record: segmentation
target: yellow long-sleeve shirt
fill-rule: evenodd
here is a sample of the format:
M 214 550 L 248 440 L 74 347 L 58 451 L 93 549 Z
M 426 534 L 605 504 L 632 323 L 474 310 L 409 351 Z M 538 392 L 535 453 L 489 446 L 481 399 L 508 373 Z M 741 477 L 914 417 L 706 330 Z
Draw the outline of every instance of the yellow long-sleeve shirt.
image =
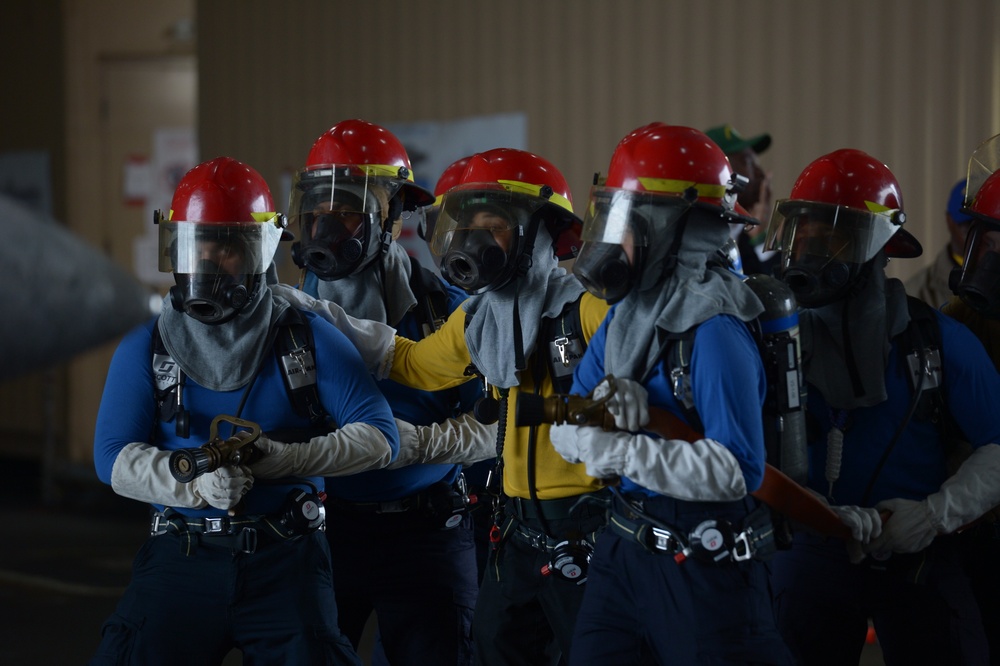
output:
M 394 381 L 422 390 L 440 390 L 458 385 L 473 378 L 465 374 L 471 362 L 465 339 L 465 310 L 460 307 L 453 312 L 441 329 L 417 342 L 397 336 L 390 377 Z M 553 447 L 549 438 L 549 424 L 536 427 L 535 482 L 538 497 L 544 500 L 564 498 L 597 490 L 605 486 L 600 480 L 588 475 L 583 464 L 568 464 Z M 503 454 L 504 466 L 504 491 L 510 497 L 529 498 L 528 467 L 529 427 L 516 427 L 515 420 L 519 392 L 536 393 L 532 370 L 538 362 L 533 355 L 526 360 L 527 369 L 519 375 L 520 384 L 510 389 Z M 588 342 L 607 314 L 609 304 L 585 292 L 580 301 L 581 336 Z M 556 391 L 547 371 L 537 392 L 543 396 L 552 396 Z M 510 337 L 510 355 L 514 353 L 512 331 L 502 331 Z M 546 341 L 539 341 L 537 347 L 547 351 Z

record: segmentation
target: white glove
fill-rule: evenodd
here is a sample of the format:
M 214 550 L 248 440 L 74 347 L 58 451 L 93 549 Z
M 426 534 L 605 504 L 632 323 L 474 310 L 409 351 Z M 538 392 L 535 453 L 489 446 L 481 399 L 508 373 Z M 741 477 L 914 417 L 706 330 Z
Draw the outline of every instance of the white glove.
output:
M 395 329 L 380 322 L 352 317 L 346 313 L 342 307 L 333 302 L 314 298 L 304 292 L 289 285 L 279 284 L 269 285 L 272 293 L 287 301 L 298 309 L 313 312 L 330 322 L 347 337 L 361 355 L 370 373 L 378 380 L 388 377 L 395 346 Z
M 648 394 L 646 390 L 639 382 L 626 378 L 614 378 L 616 390 L 607 403 L 607 409 L 615 418 L 615 425 L 617 429 L 629 432 L 637 432 L 649 422 L 648 401 Z M 595 387 L 592 397 L 596 400 L 606 397 L 610 390 L 610 382 L 607 378 Z
M 496 453 L 497 423 L 486 425 L 478 421 L 472 413 L 466 413 L 454 419 L 448 419 L 440 423 L 424 426 L 416 426 L 396 418 L 396 423 L 400 438 L 400 449 L 397 458 L 389 466 L 390 470 L 414 464 L 460 464 L 467 465 L 495 457 Z
M 111 483 L 113 490 L 121 496 L 149 503 L 181 508 L 204 508 L 208 506 L 228 510 L 236 506 L 253 485 L 253 477 L 249 469 L 243 466 L 235 467 L 223 466 L 212 472 L 197 477 L 189 483 L 182 483 L 173 478 L 169 470 L 170 451 L 160 449 L 147 443 L 134 442 L 125 446 L 118 455 L 112 468 Z
M 391 461 L 392 449 L 382 432 L 368 423 L 355 422 L 346 425 L 333 432 L 313 438 L 307 442 L 295 443 L 285 443 L 270 439 L 263 435 L 256 441 L 256 446 L 263 455 L 250 466 L 256 478 L 282 478 L 296 476 L 342 476 L 384 467 Z
M 881 536 L 870 543 L 867 550 L 871 552 L 880 553 L 896 552 L 901 553 L 912 553 L 920 551 L 929 546 L 938 533 L 932 522 L 932 517 L 926 500 L 919 501 L 896 498 L 880 502 L 876 505 L 879 510 L 892 512 L 884 523 Z
M 868 544 L 873 538 L 877 538 L 883 532 L 883 525 L 878 510 L 874 508 L 864 508 L 853 505 L 830 505 L 830 508 L 851 531 L 852 539 L 862 544 Z
M 1000 502 L 1000 445 L 988 444 L 975 449 L 952 476 L 945 481 L 939 490 L 921 501 L 908 500 L 897 498 L 880 502 L 875 508 L 892 512 L 891 518 L 887 519 L 881 538 L 872 543 L 871 551 L 917 552 L 928 546 L 936 535 L 950 533 L 975 520 Z
M 587 473 L 597 478 L 625 476 L 647 489 L 685 501 L 731 501 L 744 497 L 747 492 L 745 481 L 737 460 L 725 447 L 713 440 L 705 438 L 694 442 L 661 439 L 648 436 L 617 431 L 608 432 L 596 427 L 560 425 L 551 429 L 550 436 L 557 451 L 569 462 L 582 462 L 586 465 Z
M 856 564 L 862 562 L 867 556 L 867 544 L 882 533 L 883 526 L 879 512 L 873 508 L 864 508 L 853 505 L 831 505 L 826 497 L 814 490 L 807 488 L 808 492 L 828 506 L 851 531 L 851 538 L 847 541 L 846 546 L 850 562 Z
M 236 506 L 253 485 L 253 476 L 251 470 L 242 464 L 238 466 L 223 466 L 210 473 L 204 474 L 195 478 L 191 483 L 195 488 L 196 493 L 205 499 L 209 505 L 219 509 L 229 510 Z
M 581 463 L 578 432 L 581 426 L 565 424 L 551 425 L 549 432 L 550 440 L 557 452 L 568 462 L 574 464 Z

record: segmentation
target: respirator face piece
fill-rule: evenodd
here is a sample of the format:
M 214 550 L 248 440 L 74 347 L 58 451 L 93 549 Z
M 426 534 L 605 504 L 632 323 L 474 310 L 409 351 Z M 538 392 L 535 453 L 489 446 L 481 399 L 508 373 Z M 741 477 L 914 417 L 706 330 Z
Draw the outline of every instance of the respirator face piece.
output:
M 509 283 L 517 274 L 519 256 L 526 246 L 525 235 L 541 203 L 530 197 L 485 184 L 476 184 L 469 187 L 462 186 L 454 188 L 444 195 L 433 229 L 430 245 L 431 252 L 440 258 L 441 274 L 450 282 L 470 294 L 478 294 L 498 289 Z
M 792 290 L 799 305 L 806 307 L 819 307 L 843 299 L 861 276 L 865 265 L 872 260 L 900 228 L 900 223 L 895 217 L 899 211 L 872 212 L 831 204 L 807 201 L 786 200 L 777 202 L 768 230 L 768 235 L 765 242 L 767 249 L 781 252 L 780 277 Z
M 966 243 L 966 255 L 962 266 L 954 269 L 949 279 L 949 286 L 968 306 L 985 316 L 994 319 L 1000 319 L 1000 228 L 977 220 L 972 223 Z

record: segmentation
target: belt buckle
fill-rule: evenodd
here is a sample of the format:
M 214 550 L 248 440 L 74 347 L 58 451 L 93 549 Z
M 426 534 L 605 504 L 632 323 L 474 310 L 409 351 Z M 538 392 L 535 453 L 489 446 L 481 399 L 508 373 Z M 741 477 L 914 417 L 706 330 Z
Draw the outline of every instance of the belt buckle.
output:
M 734 545 L 731 551 L 731 556 L 734 562 L 740 562 L 750 560 L 753 556 L 753 550 L 750 539 L 750 534 L 753 528 L 748 528 L 734 537 Z
M 529 541 L 531 546 L 537 550 L 548 552 L 548 538 L 543 533 L 533 533 L 529 532 Z
M 156 511 L 153 515 L 150 527 L 150 536 L 157 536 L 167 533 L 169 522 L 164 514 Z
M 661 528 L 655 526 L 651 526 L 651 532 L 653 536 L 653 542 L 651 545 L 654 549 L 669 553 L 677 552 L 678 541 L 675 536 L 671 531 Z
M 227 517 L 205 517 L 203 525 L 203 533 L 207 535 L 222 535 L 228 533 L 229 525 L 229 521 Z

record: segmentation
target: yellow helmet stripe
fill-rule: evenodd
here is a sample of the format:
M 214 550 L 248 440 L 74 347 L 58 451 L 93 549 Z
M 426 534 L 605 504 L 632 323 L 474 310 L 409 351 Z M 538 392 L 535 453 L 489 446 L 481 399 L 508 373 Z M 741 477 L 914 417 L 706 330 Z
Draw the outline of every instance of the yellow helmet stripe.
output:
M 713 198 L 722 198 L 726 193 L 726 185 L 719 185 L 705 184 L 673 179 L 639 177 L 638 180 L 646 191 L 667 193 L 680 195 L 689 188 L 695 188 L 700 197 Z
M 893 209 L 891 209 L 881 204 L 876 203 L 871 201 L 865 200 L 865 204 L 870 212 L 879 213 L 886 213 Z
M 509 191 L 527 194 L 541 198 L 541 191 L 544 186 L 517 181 L 503 180 L 496 181 Z M 565 197 L 555 192 L 547 199 L 551 202 L 556 204 L 572 213 L 573 209 L 569 200 Z
M 381 176 L 398 178 L 400 166 L 386 165 L 367 164 L 363 165 L 355 165 L 369 176 Z M 407 169 L 407 181 L 412 182 L 415 180 L 411 169 Z

